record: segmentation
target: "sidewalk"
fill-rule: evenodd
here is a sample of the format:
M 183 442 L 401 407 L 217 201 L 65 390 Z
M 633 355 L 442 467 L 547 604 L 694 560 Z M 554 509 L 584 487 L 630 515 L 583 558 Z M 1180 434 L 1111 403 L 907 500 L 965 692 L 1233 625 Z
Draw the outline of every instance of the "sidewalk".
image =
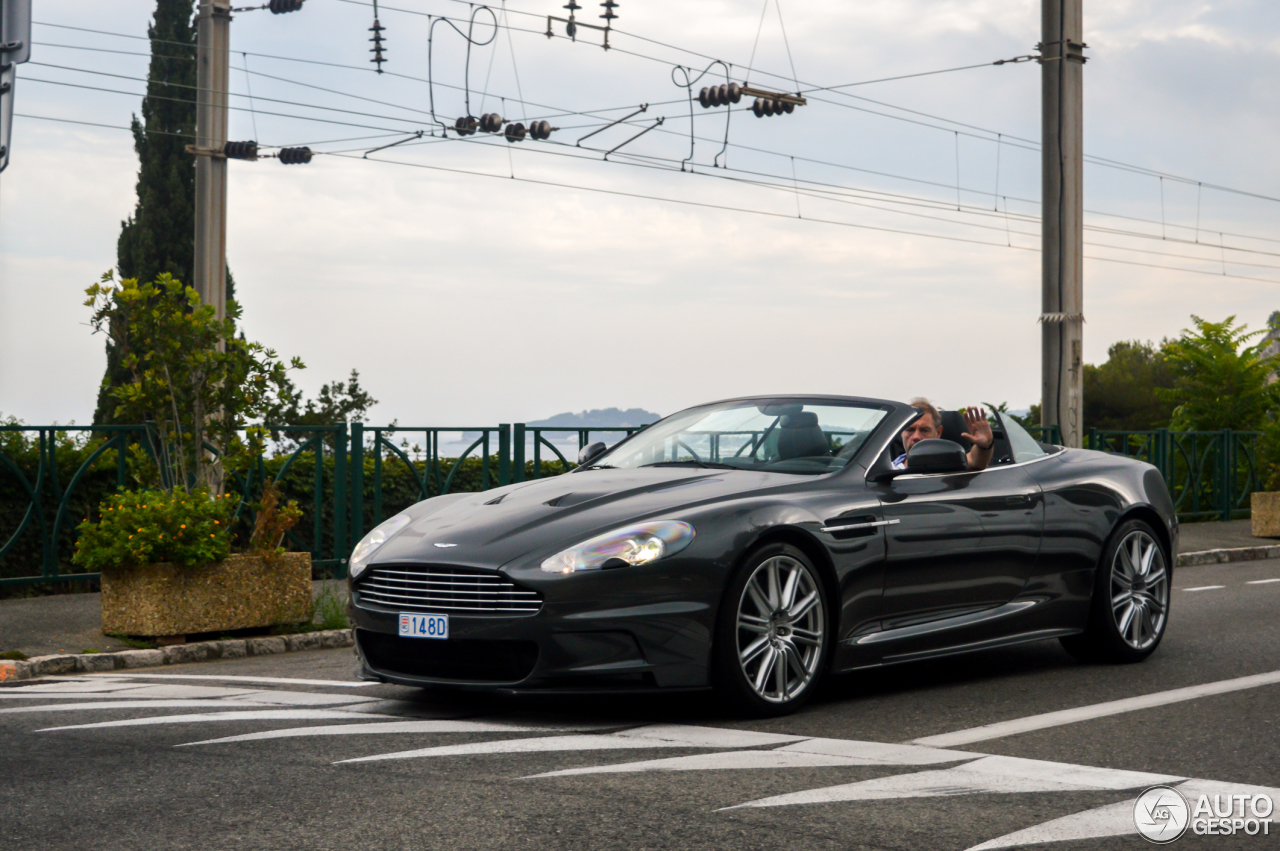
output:
M 101 633 L 101 595 L 97 593 L 75 593 L 23 599 L 0 600 L 0 652 L 17 650 L 30 657 L 58 654 L 79 654 L 86 650 L 105 652 L 129 650 L 137 647 Z M 317 597 L 330 586 L 345 600 L 346 596 L 345 581 L 321 580 L 313 583 L 313 597 Z
M 1215 549 L 1254 547 L 1280 545 L 1280 539 L 1254 537 L 1251 532 L 1251 520 L 1245 519 L 1224 522 L 1220 521 L 1182 524 L 1180 530 L 1180 552 L 1183 554 Z

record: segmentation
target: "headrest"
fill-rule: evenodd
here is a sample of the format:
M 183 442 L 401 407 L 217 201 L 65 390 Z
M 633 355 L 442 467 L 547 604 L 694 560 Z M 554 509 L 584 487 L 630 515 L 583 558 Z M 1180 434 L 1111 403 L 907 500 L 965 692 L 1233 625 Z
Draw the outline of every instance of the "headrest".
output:
M 967 430 L 963 415 L 960 411 L 940 411 L 942 431 L 941 438 L 958 444 L 967 452 L 973 444 L 962 436 Z
M 784 415 L 781 420 L 780 425 L 783 428 L 806 428 L 818 426 L 818 418 L 816 413 L 802 411 L 796 413 Z

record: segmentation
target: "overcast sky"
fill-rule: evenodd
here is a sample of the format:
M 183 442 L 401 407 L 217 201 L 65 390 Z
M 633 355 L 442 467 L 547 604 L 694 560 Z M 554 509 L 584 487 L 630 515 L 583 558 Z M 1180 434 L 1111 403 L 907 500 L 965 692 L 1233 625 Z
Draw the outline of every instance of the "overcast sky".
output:
M 1039 400 L 1039 65 L 1004 65 L 850 88 L 817 94 L 791 115 L 759 119 L 739 108 L 730 117 L 726 170 L 711 167 L 725 137 L 725 110 L 693 107 L 696 137 L 690 166 L 689 105 L 672 79 L 674 62 L 701 72 L 711 56 L 733 63 L 732 78 L 741 83 L 760 28 L 751 83 L 795 91 L 788 42 L 800 88 L 837 85 L 1027 55 L 1039 40 L 1039 4 L 1030 0 L 784 0 L 785 43 L 773 1 L 762 21 L 759 0 L 622 0 L 609 52 L 585 29 L 577 43 L 541 35 L 561 0 L 509 0 L 508 29 L 470 53 L 470 112 L 500 111 L 511 119 L 548 117 L 559 129 L 549 142 L 430 138 L 360 157 L 365 150 L 431 127 L 426 17 L 399 10 L 465 18 L 469 7 L 454 0 L 394 0 L 380 5 L 390 61 L 381 77 L 365 69 L 372 11 L 364 2 L 309 0 L 299 14 L 238 13 L 232 26 L 234 92 L 232 138 L 350 153 L 287 168 L 274 160 L 230 163 L 228 249 L 248 336 L 308 363 L 298 383 L 310 392 L 356 367 L 375 398 L 374 423 L 473 425 L 538 419 L 561 410 L 634 405 L 667 414 L 687 405 L 744 393 L 825 392 L 903 398 L 924 394 L 946 407 L 988 400 L 1023 407 Z M 1087 154 L 1212 184 L 1280 198 L 1280 4 L 1263 0 L 1085 0 L 1085 145 Z M 83 289 L 113 265 L 120 222 L 133 210 L 137 162 L 130 135 L 120 130 L 18 117 L 10 166 L 0 179 L 0 412 L 32 423 L 90 421 L 104 364 L 103 341 L 89 332 Z M 1256 328 L 1280 305 L 1280 203 L 1094 164 L 1086 167 L 1086 255 L 1176 268 L 1085 261 L 1085 360 L 1098 363 L 1114 341 L 1176 335 L 1193 313 L 1217 320 L 1233 313 Z M 18 113 L 124 127 L 140 105 L 148 42 L 67 28 L 145 36 L 152 0 L 35 0 L 34 61 L 19 68 Z M 434 28 L 432 70 L 436 114 L 449 124 L 466 110 L 465 41 L 443 23 Z M 649 111 L 573 146 L 582 135 L 647 103 Z M 663 124 L 602 162 L 600 155 L 662 117 Z M 496 35 L 481 13 L 474 39 Z M 579 19 L 594 23 L 600 10 L 589 0 Z M 693 88 L 725 79 L 719 68 Z M 271 57 L 318 60 L 355 70 Z

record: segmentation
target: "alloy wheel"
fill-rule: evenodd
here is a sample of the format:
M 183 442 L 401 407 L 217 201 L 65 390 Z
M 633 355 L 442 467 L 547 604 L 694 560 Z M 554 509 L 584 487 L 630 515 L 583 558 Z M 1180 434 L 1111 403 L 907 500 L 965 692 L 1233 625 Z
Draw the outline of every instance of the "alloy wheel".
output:
M 1115 626 L 1122 640 L 1134 650 L 1143 651 L 1158 641 L 1164 629 L 1169 606 L 1169 575 L 1162 550 L 1154 539 L 1144 531 L 1133 531 L 1122 540 L 1112 559 L 1110 589 L 1110 605 Z
M 748 579 L 738 605 L 736 627 L 738 660 L 746 681 L 760 698 L 773 703 L 784 703 L 799 696 L 817 677 L 825 636 L 825 616 L 817 577 L 807 565 L 785 554 L 763 560 Z

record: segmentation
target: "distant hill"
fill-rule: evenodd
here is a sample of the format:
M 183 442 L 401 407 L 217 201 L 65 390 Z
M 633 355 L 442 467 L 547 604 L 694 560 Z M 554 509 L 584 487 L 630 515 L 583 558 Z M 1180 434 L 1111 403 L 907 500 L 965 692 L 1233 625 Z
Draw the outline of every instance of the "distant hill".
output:
M 531 426 L 553 426 L 577 428 L 634 426 L 646 425 L 655 422 L 662 417 L 658 414 L 638 408 L 624 410 L 613 407 L 604 409 L 594 409 L 589 411 L 560 413 L 542 420 L 527 422 Z

